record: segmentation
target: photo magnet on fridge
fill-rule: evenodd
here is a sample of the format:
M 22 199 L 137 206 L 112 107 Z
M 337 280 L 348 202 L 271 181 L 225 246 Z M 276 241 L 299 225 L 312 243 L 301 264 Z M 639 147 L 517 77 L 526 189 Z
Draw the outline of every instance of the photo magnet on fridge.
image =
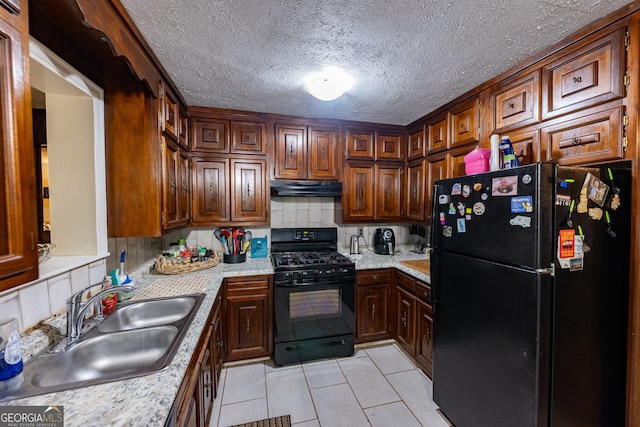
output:
M 607 196 L 610 187 L 591 173 L 587 173 L 582 188 L 586 190 L 587 194 L 587 198 L 595 203 L 601 207 L 603 206 Z
M 503 176 L 505 177 L 492 178 L 492 196 L 513 196 L 517 195 L 518 185 L 518 176 Z

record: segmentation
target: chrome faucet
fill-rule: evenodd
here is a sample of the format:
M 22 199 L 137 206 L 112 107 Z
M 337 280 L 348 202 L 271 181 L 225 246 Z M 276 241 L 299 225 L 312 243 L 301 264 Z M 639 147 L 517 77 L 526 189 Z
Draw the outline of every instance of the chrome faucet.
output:
M 111 293 L 124 292 L 131 292 L 135 290 L 134 286 L 122 285 L 115 287 L 109 287 L 100 291 L 86 301 L 82 301 L 82 297 L 86 291 L 97 286 L 110 286 L 111 282 L 111 278 L 107 276 L 103 282 L 91 285 L 74 294 L 66 300 L 67 312 L 67 346 L 70 345 L 78 339 L 82 332 L 84 318 L 87 310 L 91 307 L 95 305 L 96 311 L 94 318 L 99 321 L 104 319 L 101 302 L 104 297 Z

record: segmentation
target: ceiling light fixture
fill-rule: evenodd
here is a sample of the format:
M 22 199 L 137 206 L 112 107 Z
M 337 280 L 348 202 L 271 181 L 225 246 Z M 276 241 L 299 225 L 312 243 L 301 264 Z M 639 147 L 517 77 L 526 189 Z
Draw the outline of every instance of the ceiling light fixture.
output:
M 310 94 L 316 98 L 323 101 L 331 101 L 336 99 L 341 96 L 352 87 L 354 82 L 353 78 L 343 71 L 338 69 L 332 68 L 319 73 L 316 73 L 309 77 L 310 82 L 307 89 Z

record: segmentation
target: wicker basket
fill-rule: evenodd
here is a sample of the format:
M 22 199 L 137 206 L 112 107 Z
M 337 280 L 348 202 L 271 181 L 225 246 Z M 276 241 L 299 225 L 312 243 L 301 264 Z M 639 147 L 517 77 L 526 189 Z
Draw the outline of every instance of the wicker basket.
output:
M 164 256 L 159 256 L 154 266 L 156 271 L 162 274 L 171 275 L 183 274 L 211 268 L 217 265 L 220 259 L 214 250 L 212 258 L 207 258 L 206 260 L 190 263 L 170 264 Z

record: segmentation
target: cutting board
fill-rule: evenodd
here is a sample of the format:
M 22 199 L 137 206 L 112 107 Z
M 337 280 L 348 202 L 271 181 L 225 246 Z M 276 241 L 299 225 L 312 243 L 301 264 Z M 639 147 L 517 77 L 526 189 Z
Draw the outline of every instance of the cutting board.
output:
M 425 274 L 430 274 L 430 260 L 426 259 L 422 260 L 416 260 L 402 261 L 398 261 L 402 264 L 421 272 Z

